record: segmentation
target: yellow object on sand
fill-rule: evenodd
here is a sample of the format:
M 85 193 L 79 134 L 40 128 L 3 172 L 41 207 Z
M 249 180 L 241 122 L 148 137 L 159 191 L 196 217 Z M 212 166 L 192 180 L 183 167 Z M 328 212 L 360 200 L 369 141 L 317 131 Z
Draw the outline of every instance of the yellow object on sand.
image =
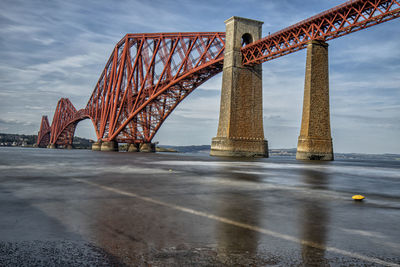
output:
M 355 195 L 351 197 L 353 198 L 351 199 L 358 201 L 362 201 L 365 197 L 361 195 Z

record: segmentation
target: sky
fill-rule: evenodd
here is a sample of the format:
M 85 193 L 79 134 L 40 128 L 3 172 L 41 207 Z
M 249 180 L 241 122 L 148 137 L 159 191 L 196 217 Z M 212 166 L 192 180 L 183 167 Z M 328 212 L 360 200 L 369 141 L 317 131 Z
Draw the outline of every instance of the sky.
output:
M 84 108 L 116 43 L 127 33 L 170 32 L 225 31 L 224 21 L 233 15 L 263 21 L 263 35 L 274 32 L 342 3 L 342 0 L 311 0 L 297 1 L 283 0 L 261 1 L 257 0 L 197 1 L 192 0 L 160 1 L 120 1 L 30 0 L 2 0 L 0 6 L 0 133 L 37 134 L 42 115 L 48 115 L 51 122 L 57 102 L 61 97 L 68 97 L 77 109 Z M 400 18 L 340 38 L 329 41 L 330 103 L 332 137 L 335 152 L 381 153 L 400 153 Z M 301 51 L 267 62 L 263 64 L 263 92 L 264 132 L 271 148 L 295 148 L 300 130 L 303 97 L 306 50 Z M 216 136 L 218 124 L 220 93 L 222 75 L 219 74 L 198 88 L 180 104 L 164 123 L 154 139 L 162 144 L 175 145 L 197 145 L 210 144 L 212 137 Z M 76 136 L 95 139 L 95 132 L 92 124 L 88 119 L 77 124 Z

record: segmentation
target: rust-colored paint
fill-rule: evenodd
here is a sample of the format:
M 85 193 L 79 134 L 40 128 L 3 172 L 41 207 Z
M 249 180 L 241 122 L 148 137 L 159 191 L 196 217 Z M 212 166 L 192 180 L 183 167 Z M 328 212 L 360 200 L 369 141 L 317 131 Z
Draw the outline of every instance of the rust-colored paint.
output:
M 51 128 L 47 116 L 42 116 L 42 118 L 39 133 L 38 131 L 37 146 L 40 147 L 47 147 L 47 146 L 50 142 L 50 136 Z
M 259 64 L 290 53 L 306 48 L 309 41 L 316 40 L 326 41 L 340 37 L 372 26 L 400 17 L 400 1 L 396 0 L 352 0 L 337 6 L 270 35 L 263 38 L 242 48 L 243 59 L 242 61 L 243 65 L 250 65 Z
M 98 141 L 111 141 L 133 143 L 150 143 L 162 124 L 180 102 L 204 82 L 223 70 L 225 39 L 225 32 L 191 32 L 189 33 L 154 33 L 128 34 L 117 43 L 103 71 L 85 108 L 77 111 L 68 99 L 63 98 L 58 102 L 51 127 L 50 145 L 71 145 L 77 122 L 90 117 L 94 125 Z M 400 17 L 400 5 L 398 0 L 352 0 L 275 33 L 241 48 L 243 65 L 252 65 L 261 63 L 305 48 L 310 40 L 321 40 L 326 41 Z M 43 120 L 39 134 L 38 146 L 47 132 Z

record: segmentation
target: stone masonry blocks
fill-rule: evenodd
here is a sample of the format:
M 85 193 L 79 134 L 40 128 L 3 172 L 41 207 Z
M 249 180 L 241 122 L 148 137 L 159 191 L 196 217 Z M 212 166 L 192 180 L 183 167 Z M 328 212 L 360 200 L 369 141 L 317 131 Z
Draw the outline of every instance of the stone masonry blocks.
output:
M 115 141 L 108 141 L 110 142 L 103 141 L 101 144 L 101 151 L 118 151 L 118 143 Z
M 145 152 L 149 153 L 156 152 L 156 147 L 155 143 L 141 143 L 139 146 L 139 151 L 141 152 Z
M 262 100 L 262 70 L 261 65 L 253 66 L 242 66 L 242 55 L 240 51 L 242 44 L 242 38 L 245 34 L 250 35 L 253 42 L 261 38 L 261 27 L 263 23 L 258 21 L 237 17 L 233 17 L 225 21 L 226 27 L 226 39 L 224 55 L 224 61 L 222 85 L 219 123 L 217 136 L 212 141 L 210 154 L 216 156 L 238 156 L 249 157 L 253 156 L 268 157 L 268 149 L 267 142 L 264 138 L 263 123 Z
M 307 48 L 306 68 L 302 119 L 301 127 L 297 150 L 296 159 L 305 160 L 333 160 L 333 150 L 330 125 L 329 96 L 329 76 L 328 53 L 328 44 L 322 41 L 309 41 Z
M 95 151 L 100 151 L 101 149 L 101 142 L 93 142 L 92 145 L 92 150 Z

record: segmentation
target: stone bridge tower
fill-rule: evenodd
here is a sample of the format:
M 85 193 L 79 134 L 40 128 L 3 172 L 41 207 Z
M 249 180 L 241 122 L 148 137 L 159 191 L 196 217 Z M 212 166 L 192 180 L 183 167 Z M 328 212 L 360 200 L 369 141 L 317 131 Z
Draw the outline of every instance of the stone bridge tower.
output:
M 226 37 L 225 44 L 222 86 L 219 123 L 217 136 L 212 139 L 211 150 L 211 156 L 218 156 L 257 157 L 268 157 L 268 145 L 266 140 L 264 140 L 262 98 L 262 68 L 261 64 L 253 66 L 242 66 L 242 54 L 240 50 L 242 46 L 256 41 L 261 38 L 263 22 L 237 17 L 232 17 L 225 21 L 226 27 Z
M 317 41 L 316 40 L 308 42 L 307 49 L 306 68 L 304 92 L 302 120 L 300 135 L 298 139 L 298 143 L 296 159 L 301 160 L 323 160 L 328 161 L 334 158 L 330 124 L 329 97 L 329 76 L 328 53 L 328 44 L 323 41 Z

